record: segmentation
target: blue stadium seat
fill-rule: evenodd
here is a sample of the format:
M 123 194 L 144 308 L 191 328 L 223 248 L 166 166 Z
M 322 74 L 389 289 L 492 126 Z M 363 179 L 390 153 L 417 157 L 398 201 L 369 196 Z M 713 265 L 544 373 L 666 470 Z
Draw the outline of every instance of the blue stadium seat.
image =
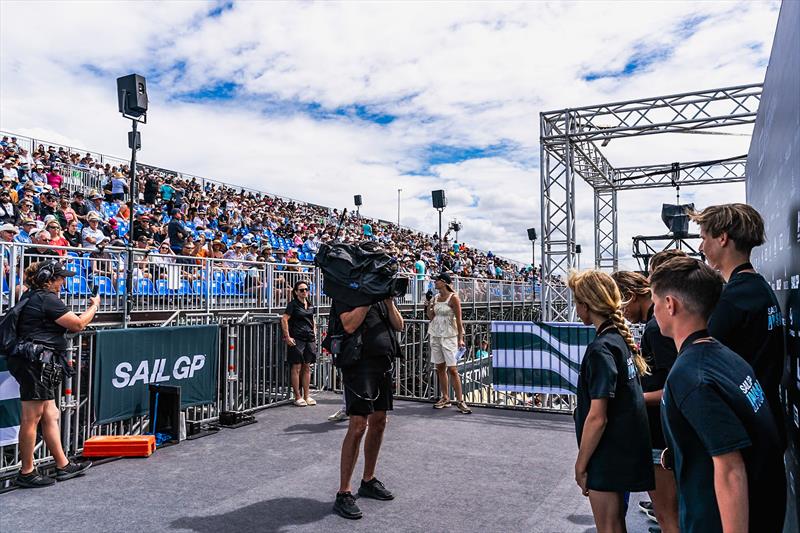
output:
M 223 283 L 226 281 L 226 277 L 225 272 L 219 270 L 215 270 L 213 274 L 213 281 L 216 282 Z
M 113 283 L 110 277 L 106 276 L 95 276 L 93 279 L 93 286 L 98 288 L 98 294 L 103 295 L 112 296 L 116 294 Z
M 170 295 L 174 293 L 174 291 L 168 287 L 168 280 L 164 279 L 158 279 L 155 284 L 157 295 Z
M 236 296 L 244 294 L 243 288 L 239 284 L 234 282 L 228 281 L 224 285 L 225 294 L 231 296 Z
M 238 270 L 230 270 L 228 272 L 227 281 L 237 283 L 243 283 L 245 275 L 244 271 Z
M 181 280 L 179 288 L 177 292 L 178 295 L 188 295 L 192 294 L 192 285 L 189 280 Z
M 88 283 L 86 278 L 82 275 L 75 276 L 66 278 L 66 286 L 67 290 L 70 294 L 79 295 L 87 295 L 91 292 L 88 287 Z
M 225 289 L 224 282 L 216 280 L 212 282 L 211 289 L 211 294 L 215 296 L 225 295 Z
M 195 280 L 192 284 L 192 294 L 204 296 L 206 295 L 208 287 L 206 281 L 202 280 Z
M 134 280 L 134 285 L 133 290 L 134 294 L 145 295 L 155 295 L 155 289 L 153 283 L 150 279 L 144 278 L 139 278 Z

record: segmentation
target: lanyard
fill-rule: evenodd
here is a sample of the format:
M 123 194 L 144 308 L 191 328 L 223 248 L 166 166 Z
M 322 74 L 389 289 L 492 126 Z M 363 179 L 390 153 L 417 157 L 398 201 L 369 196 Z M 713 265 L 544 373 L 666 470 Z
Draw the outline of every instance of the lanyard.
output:
M 754 270 L 753 266 L 750 262 L 746 262 L 736 267 L 731 273 L 729 279 L 733 277 L 735 275 L 745 270 Z
M 709 333 L 707 329 L 703 329 L 693 333 L 686 338 L 683 342 L 679 350 L 679 354 L 698 340 L 704 338 L 708 338 L 710 337 Z

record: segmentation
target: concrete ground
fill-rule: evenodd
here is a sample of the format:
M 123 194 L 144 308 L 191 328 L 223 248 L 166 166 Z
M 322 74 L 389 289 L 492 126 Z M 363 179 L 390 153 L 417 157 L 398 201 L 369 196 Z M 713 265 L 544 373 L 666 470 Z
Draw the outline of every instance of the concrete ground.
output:
M 351 522 L 332 514 L 331 507 L 338 485 L 339 450 L 347 422 L 331 423 L 325 418 L 339 407 L 340 396 L 320 392 L 316 407 L 300 408 L 285 406 L 264 410 L 256 416 L 259 423 L 161 449 L 148 459 L 124 459 L 93 467 L 87 475 L 45 489 L 17 490 L 0 496 L 0 532 L 181 531 L 207 533 L 232 532 L 352 531 L 433 532 L 467 531 L 594 532 L 591 509 L 572 479 L 576 445 L 572 420 L 569 416 L 475 408 L 472 415 L 460 415 L 454 408 L 436 412 L 427 403 L 395 402 L 376 474 L 397 497 L 389 502 L 359 499 L 364 518 Z M 630 532 L 647 532 L 648 524 L 636 507 L 635 494 L 628 519 Z M 361 470 L 360 461 L 354 476 L 357 484 Z

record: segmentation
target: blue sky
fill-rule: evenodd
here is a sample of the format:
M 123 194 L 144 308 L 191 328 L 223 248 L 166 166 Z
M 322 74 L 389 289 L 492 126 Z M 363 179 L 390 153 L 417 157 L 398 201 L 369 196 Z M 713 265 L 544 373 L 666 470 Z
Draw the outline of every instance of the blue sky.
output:
M 450 202 L 444 216 L 463 220 L 462 239 L 526 262 L 530 251 L 524 229 L 540 225 L 538 116 L 541 111 L 763 80 L 779 5 L 775 2 L 548 3 L 542 2 L 499 3 L 177 2 L 122 2 L 87 4 L 44 2 L 0 4 L 0 49 L 16 51 L 0 55 L 0 129 L 125 156 L 127 125 L 116 116 L 114 78 L 134 71 L 147 75 L 151 106 L 148 124 L 142 127 L 142 161 L 331 206 L 348 207 L 354 194 L 365 195 L 364 215 L 394 220 L 397 212 L 397 188 L 401 188 L 402 223 L 434 232 L 437 214 L 430 206 L 430 190 L 446 188 Z M 746 152 L 746 138 L 685 138 L 638 144 L 614 141 L 607 149 L 613 164 L 700 159 Z M 628 199 L 620 213 L 622 254 L 630 253 L 630 234 L 660 229 L 660 219 L 646 206 L 671 199 L 671 190 Z M 576 204 L 579 238 L 592 256 L 592 194 L 578 181 Z M 710 190 L 696 193 L 699 202 L 723 193 L 741 200 L 742 189 Z M 52 80 L 75 107 L 66 110 L 52 95 Z M 22 20 L 39 20 L 41 39 L 33 39 Z M 124 19 L 137 32 L 121 32 L 118 22 Z M 646 221 L 645 227 L 628 228 L 625 221 Z

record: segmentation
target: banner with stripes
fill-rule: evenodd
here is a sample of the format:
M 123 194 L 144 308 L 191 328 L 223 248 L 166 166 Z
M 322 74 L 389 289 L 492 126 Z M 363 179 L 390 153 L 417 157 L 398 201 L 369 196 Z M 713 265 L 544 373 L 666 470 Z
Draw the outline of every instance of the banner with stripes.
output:
M 576 394 L 581 360 L 589 343 L 594 339 L 595 331 L 593 327 L 575 323 L 546 323 L 494 321 L 491 325 L 493 363 L 492 364 L 492 385 L 496 391 L 554 394 Z
M 19 387 L 18 383 L 10 374 L 7 369 L 6 358 L 0 356 L 0 446 L 15 444 L 18 440 L 21 408 L 19 397 Z

